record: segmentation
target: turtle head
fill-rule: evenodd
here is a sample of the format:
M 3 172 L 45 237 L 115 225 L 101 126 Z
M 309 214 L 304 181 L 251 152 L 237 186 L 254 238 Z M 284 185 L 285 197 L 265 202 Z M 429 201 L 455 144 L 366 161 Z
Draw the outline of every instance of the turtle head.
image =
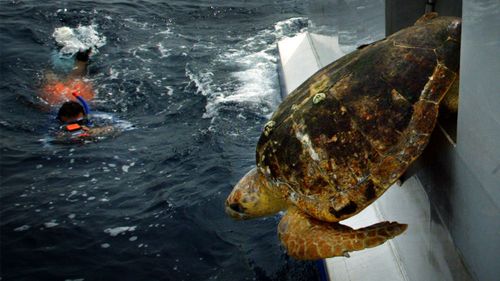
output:
M 249 219 L 273 214 L 285 208 L 285 204 L 283 200 L 277 198 L 271 194 L 271 184 L 261 172 L 259 172 L 257 168 L 254 168 L 245 175 L 236 185 L 226 200 L 225 207 L 226 213 L 234 219 Z

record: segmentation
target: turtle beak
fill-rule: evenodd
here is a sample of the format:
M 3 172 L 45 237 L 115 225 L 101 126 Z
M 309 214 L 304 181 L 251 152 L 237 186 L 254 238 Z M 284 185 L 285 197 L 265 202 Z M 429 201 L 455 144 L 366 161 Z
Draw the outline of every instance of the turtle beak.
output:
M 233 195 L 235 194 L 231 194 L 227 199 L 225 205 L 225 212 L 231 217 L 235 219 L 241 219 L 239 220 L 249 219 L 250 217 L 246 214 L 245 213 L 245 208 L 232 197 L 234 197 Z
M 240 189 L 236 188 L 229 195 L 226 200 L 226 214 L 227 214 L 234 219 L 240 220 L 249 219 L 250 217 L 245 212 L 246 208 L 241 203 L 242 197 L 243 195 Z
M 240 213 L 244 213 L 244 209 L 241 204 L 235 203 L 231 203 L 233 204 L 229 204 L 229 206 L 228 206 L 231 211 L 234 212 Z

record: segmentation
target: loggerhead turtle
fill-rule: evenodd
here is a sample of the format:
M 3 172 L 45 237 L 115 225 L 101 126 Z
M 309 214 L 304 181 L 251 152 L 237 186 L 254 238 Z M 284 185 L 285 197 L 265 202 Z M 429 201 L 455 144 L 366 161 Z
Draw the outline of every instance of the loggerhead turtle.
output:
M 248 172 L 238 183 L 226 200 L 226 213 L 238 220 L 270 215 L 282 210 L 287 210 L 278 227 L 278 234 L 289 255 L 299 259 L 317 259 L 335 256 L 348 256 L 348 252 L 376 246 L 404 232 L 408 225 L 392 222 L 382 222 L 355 230 L 338 222 L 357 214 L 379 197 L 396 181 L 400 178 L 407 168 L 422 152 L 428 142 L 436 122 L 440 101 L 458 93 L 454 86 L 458 79 L 461 19 L 452 17 L 439 17 L 435 12 L 423 16 L 413 25 L 377 42 L 361 47 L 320 70 L 284 99 L 264 129 L 257 145 L 256 154 L 257 167 Z

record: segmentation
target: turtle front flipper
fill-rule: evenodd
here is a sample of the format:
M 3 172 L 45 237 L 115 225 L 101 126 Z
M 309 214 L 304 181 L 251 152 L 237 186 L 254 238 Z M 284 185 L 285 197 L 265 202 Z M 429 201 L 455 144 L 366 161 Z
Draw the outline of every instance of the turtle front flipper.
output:
M 337 223 L 331 223 L 320 221 L 306 215 L 295 208 L 291 208 L 279 223 L 278 232 L 279 236 L 289 255 L 297 259 L 312 260 L 327 258 L 337 256 L 348 256 L 348 252 L 360 250 L 377 246 L 394 237 L 402 233 L 407 228 L 407 224 L 400 224 L 396 222 L 383 222 L 355 230 L 347 226 Z

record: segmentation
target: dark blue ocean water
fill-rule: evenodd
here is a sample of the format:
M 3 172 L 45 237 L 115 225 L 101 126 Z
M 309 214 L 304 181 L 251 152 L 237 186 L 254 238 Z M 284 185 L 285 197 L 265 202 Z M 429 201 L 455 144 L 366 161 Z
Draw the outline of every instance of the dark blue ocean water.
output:
M 224 201 L 234 185 L 254 164 L 255 147 L 263 125 L 280 100 L 277 72 L 277 41 L 312 26 L 305 13 L 312 6 L 308 1 L 264 0 L 242 1 L 123 1 L 8 1 L 0 0 L 0 134 L 1 138 L 0 240 L 0 280 L 318 280 L 315 263 L 296 261 L 288 257 L 279 243 L 276 233 L 279 216 L 241 222 L 230 219 L 224 212 Z M 91 104 L 92 109 L 132 124 L 133 128 L 114 138 L 83 145 L 63 145 L 47 142 L 53 116 L 42 107 L 42 101 L 37 97 L 44 72 L 57 68 L 52 58 L 61 52 L 52 35 L 57 28 L 66 27 L 76 30 L 80 27 L 94 29 L 98 38 L 105 39 L 92 57 L 88 77 L 96 87 L 97 97 Z M 368 34 L 371 30 L 361 30 L 355 21 L 345 29 Z M 348 32 L 343 32 L 346 42 L 352 39 Z M 371 40 L 362 36 L 357 41 Z

